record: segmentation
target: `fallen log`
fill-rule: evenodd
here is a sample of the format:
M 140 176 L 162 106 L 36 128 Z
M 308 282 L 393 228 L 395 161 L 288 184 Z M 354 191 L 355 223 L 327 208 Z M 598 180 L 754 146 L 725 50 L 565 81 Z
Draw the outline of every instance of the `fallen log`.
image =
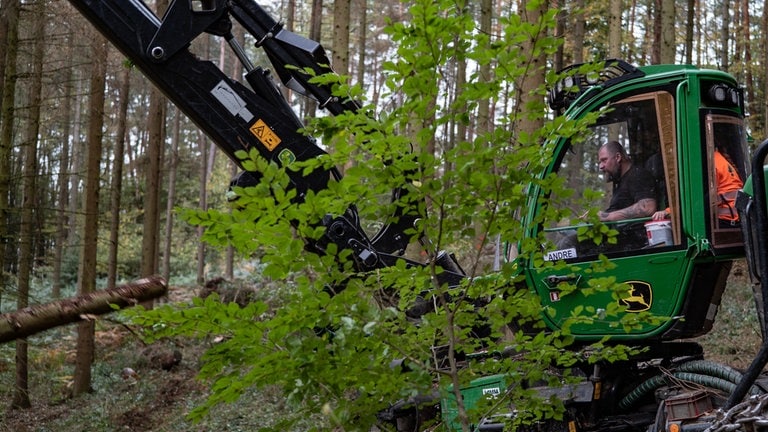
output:
M 105 314 L 115 311 L 114 305 L 120 308 L 133 306 L 142 302 L 157 298 L 167 293 L 167 285 L 165 280 L 157 275 L 125 284 L 111 289 L 98 291 L 91 293 L 29 307 L 5 314 L 0 314 L 0 344 L 17 339 L 23 338 L 51 328 L 92 318 L 92 316 Z

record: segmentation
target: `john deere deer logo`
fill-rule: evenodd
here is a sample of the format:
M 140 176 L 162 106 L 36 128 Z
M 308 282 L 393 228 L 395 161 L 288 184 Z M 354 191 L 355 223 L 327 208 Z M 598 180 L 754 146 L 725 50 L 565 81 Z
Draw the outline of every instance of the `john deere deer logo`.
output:
M 627 307 L 626 312 L 639 312 L 649 310 L 652 304 L 652 290 L 649 283 L 637 281 L 629 281 L 625 284 L 629 285 L 628 296 L 619 299 L 619 303 Z

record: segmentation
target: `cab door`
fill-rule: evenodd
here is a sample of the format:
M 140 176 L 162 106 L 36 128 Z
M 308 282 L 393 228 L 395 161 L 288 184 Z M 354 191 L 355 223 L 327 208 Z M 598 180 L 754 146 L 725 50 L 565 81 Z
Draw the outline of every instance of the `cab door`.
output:
M 546 208 L 540 207 L 538 211 L 551 216 L 538 226 L 536 233 L 541 243 L 541 259 L 529 259 L 526 277 L 542 300 L 545 321 L 552 329 L 562 329 L 575 315 L 590 318 L 567 327 L 573 335 L 582 339 L 596 339 L 608 335 L 625 339 L 651 337 L 664 331 L 670 321 L 646 321 L 639 319 L 647 314 L 663 317 L 673 316 L 682 301 L 684 282 L 689 272 L 686 256 L 687 242 L 680 212 L 680 189 L 674 87 L 669 85 L 649 91 L 627 93 L 604 102 L 605 111 L 586 137 L 560 142 L 552 171 L 564 181 L 571 193 L 549 193 Z M 665 213 L 663 219 L 655 220 L 649 215 L 613 222 L 601 223 L 596 213 L 609 207 L 621 178 L 613 178 L 599 169 L 598 155 L 600 148 L 608 142 L 618 142 L 639 177 L 651 179 L 657 210 Z

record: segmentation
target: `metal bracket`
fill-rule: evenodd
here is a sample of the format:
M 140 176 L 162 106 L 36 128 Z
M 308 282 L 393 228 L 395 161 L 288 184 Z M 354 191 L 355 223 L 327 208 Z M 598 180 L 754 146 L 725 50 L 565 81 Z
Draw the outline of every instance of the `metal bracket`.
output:
M 157 31 L 146 49 L 146 55 L 154 62 L 162 62 L 182 49 L 203 32 L 207 32 L 219 35 L 225 35 L 229 33 L 232 25 L 227 15 L 227 8 L 224 0 L 174 0 L 168 8 Z

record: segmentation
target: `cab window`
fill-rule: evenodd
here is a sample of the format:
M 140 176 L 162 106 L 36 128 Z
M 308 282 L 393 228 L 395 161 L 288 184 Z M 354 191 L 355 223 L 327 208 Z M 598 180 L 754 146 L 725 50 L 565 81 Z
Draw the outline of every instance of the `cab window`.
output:
M 706 188 L 707 218 L 711 233 L 710 237 L 713 248 L 725 248 L 742 246 L 743 242 L 741 235 L 740 222 L 734 203 L 736 192 L 741 189 L 747 172 L 746 143 L 746 137 L 743 124 L 741 119 L 728 115 L 710 113 L 706 115 L 704 121 L 705 143 L 705 156 Z
M 565 144 L 555 173 L 573 193 L 553 194 L 548 199 L 552 217 L 543 224 L 546 241 L 544 257 L 549 260 L 565 259 L 577 261 L 593 258 L 599 254 L 631 254 L 681 244 L 680 218 L 672 209 L 664 220 L 652 221 L 652 214 L 659 210 L 679 208 L 674 102 L 673 96 L 668 91 L 656 91 L 614 101 L 607 105 L 607 110 L 585 136 Z M 600 224 L 589 224 L 588 210 L 595 216 L 609 213 L 621 219 L 602 222 L 618 232 L 614 243 L 604 242 L 598 245 L 589 236 L 599 230 Z M 647 205 L 650 197 L 654 208 L 645 205 L 631 211 L 612 213 L 633 205 L 641 199 Z M 619 156 L 614 153 L 617 148 L 621 148 Z M 606 146 L 611 148 L 606 159 Z

